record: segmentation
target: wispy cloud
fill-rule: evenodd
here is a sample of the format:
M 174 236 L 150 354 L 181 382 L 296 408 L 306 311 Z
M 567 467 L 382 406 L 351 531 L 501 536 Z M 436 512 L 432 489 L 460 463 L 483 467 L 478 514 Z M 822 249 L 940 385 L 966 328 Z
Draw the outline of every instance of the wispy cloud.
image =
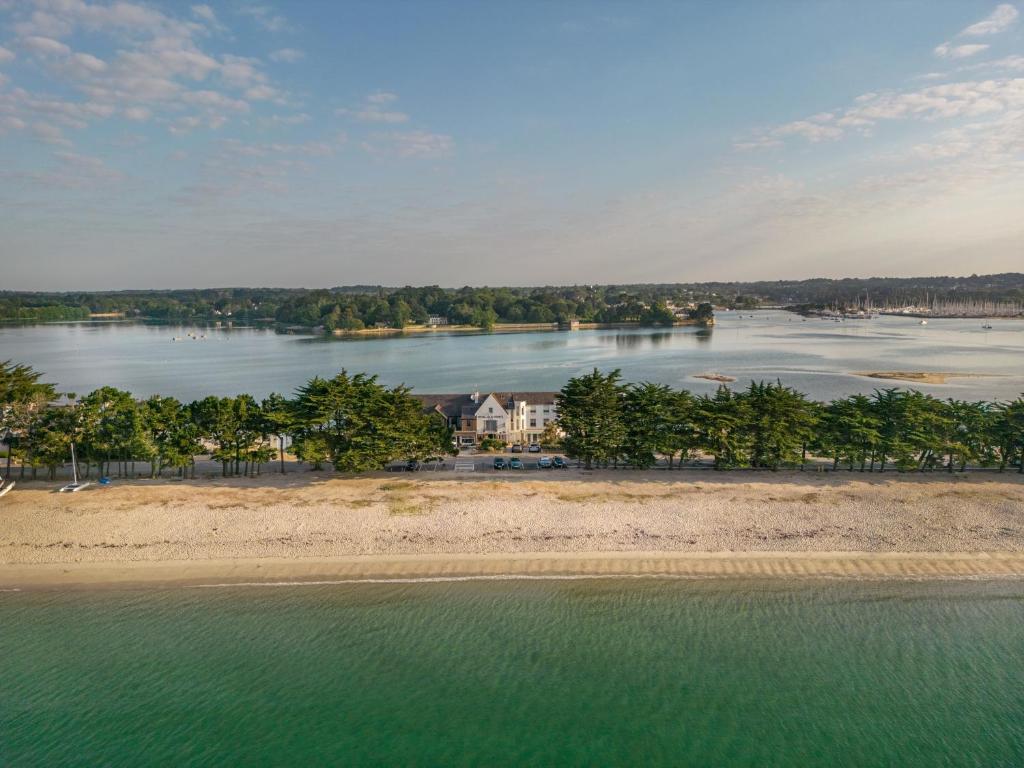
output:
M 352 108 L 340 108 L 334 111 L 337 116 L 349 117 L 361 122 L 370 123 L 387 123 L 394 124 L 409 122 L 409 115 L 396 109 L 390 109 L 386 106 L 398 100 L 397 94 L 387 92 L 375 92 L 366 97 L 363 104 Z
M 968 44 L 954 45 L 947 42 L 936 46 L 933 53 L 940 58 L 959 59 L 970 57 L 986 50 L 990 47 L 988 44 Z
M 454 138 L 450 135 L 419 130 L 393 131 L 375 134 L 362 144 L 363 149 L 371 154 L 404 158 L 414 158 L 435 159 L 448 157 L 453 153 L 455 146 Z
M 1004 31 L 1016 21 L 1019 15 L 1017 9 L 1011 4 L 1004 3 L 999 5 L 988 17 L 965 28 L 958 33 L 955 37 L 977 37 L 993 35 Z M 933 52 L 937 57 L 951 59 L 961 59 L 971 57 L 988 49 L 990 44 L 974 43 L 964 43 L 958 44 L 947 41 L 935 47 Z
M 1003 3 L 998 6 L 990 15 L 983 20 L 969 26 L 960 32 L 960 36 L 981 36 L 997 34 L 1005 30 L 1019 18 L 1019 12 L 1013 4 Z
M 271 32 L 280 32 L 288 29 L 288 21 L 284 16 L 278 13 L 269 5 L 244 5 L 239 8 L 239 12 L 250 18 L 257 24 L 264 29 Z
M 267 58 L 275 62 L 292 63 L 302 60 L 305 56 L 304 52 L 300 50 L 292 48 L 282 48 L 271 52 Z

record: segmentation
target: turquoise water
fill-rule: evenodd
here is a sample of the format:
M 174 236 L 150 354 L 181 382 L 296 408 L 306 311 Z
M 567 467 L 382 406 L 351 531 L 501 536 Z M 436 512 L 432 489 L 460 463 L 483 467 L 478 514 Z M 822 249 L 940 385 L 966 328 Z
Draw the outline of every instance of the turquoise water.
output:
M 681 581 L 643 580 L 518 581 L 0 594 L 0 766 L 434 765 L 1017 766 L 1024 764 L 1024 588 L 1022 582 L 880 582 Z
M 818 399 L 829 399 L 889 384 L 852 374 L 859 371 L 896 370 L 981 373 L 986 377 L 951 379 L 947 385 L 917 386 L 938 396 L 968 399 L 1009 399 L 1024 392 L 1024 320 L 993 320 L 988 331 L 979 320 L 933 320 L 925 327 L 913 318 L 888 317 L 842 323 L 818 319 L 806 320 L 778 310 L 750 313 L 720 313 L 715 329 L 680 328 L 458 335 L 412 335 L 400 338 L 349 340 L 278 334 L 259 329 L 205 330 L 206 339 L 190 340 L 183 328 L 126 324 L 72 324 L 0 327 L 0 360 L 11 359 L 34 366 L 65 391 L 84 393 L 108 384 L 145 396 L 157 393 L 187 399 L 248 392 L 260 398 L 273 391 L 289 394 L 314 375 L 331 376 L 339 370 L 377 372 L 386 385 L 404 383 L 422 392 L 560 389 L 568 378 L 598 367 L 605 371 L 619 367 L 628 381 L 654 381 L 699 392 L 712 392 L 718 384 L 694 376 L 714 372 L 734 376 L 742 387 L 751 379 L 780 380 Z

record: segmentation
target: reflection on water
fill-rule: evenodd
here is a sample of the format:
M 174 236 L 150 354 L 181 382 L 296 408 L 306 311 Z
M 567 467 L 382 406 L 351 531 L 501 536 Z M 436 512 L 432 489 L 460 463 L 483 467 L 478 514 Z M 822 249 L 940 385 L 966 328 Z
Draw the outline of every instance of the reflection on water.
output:
M 596 340 L 602 344 L 613 345 L 618 348 L 632 350 L 648 347 L 655 347 L 671 343 L 679 337 L 675 331 L 660 331 L 620 332 L 599 336 Z
M 965 399 L 1010 399 L 1024 392 L 1024 321 L 1002 320 L 983 333 L 975 320 L 934 320 L 922 327 L 912 318 L 884 317 L 858 323 L 836 323 L 814 319 L 802 322 L 780 312 L 752 313 L 721 313 L 714 328 L 584 330 L 568 332 L 408 334 L 396 337 L 326 338 L 280 334 L 261 328 L 207 328 L 203 340 L 187 339 L 188 328 L 131 324 L 66 324 L 0 328 L 0 358 L 31 364 L 66 391 L 85 392 L 108 384 L 145 396 L 156 393 L 187 399 L 248 392 L 259 398 L 273 391 L 289 394 L 314 375 L 331 376 L 342 368 L 379 374 L 379 381 L 389 385 L 404 383 L 422 392 L 559 389 L 569 377 L 593 370 L 620 368 L 626 381 L 649 381 L 711 393 L 718 383 L 693 377 L 710 371 L 737 378 L 737 382 L 778 379 L 821 400 L 896 384 L 853 374 L 866 371 L 930 371 L 984 374 L 973 378 L 951 378 L 946 385 L 913 385 L 938 396 Z

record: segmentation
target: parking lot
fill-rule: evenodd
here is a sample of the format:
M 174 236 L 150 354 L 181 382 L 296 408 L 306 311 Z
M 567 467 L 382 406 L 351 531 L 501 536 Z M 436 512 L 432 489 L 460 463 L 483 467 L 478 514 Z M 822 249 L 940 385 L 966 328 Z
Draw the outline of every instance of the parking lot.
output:
M 506 451 L 502 453 L 478 453 L 464 452 L 457 457 L 445 457 L 439 461 L 433 460 L 419 462 L 419 472 L 490 472 L 494 473 L 509 472 L 535 472 L 558 471 L 557 467 L 541 467 L 541 458 L 553 462 L 556 457 L 561 457 L 565 463 L 563 469 L 576 468 L 576 462 L 556 453 L 513 453 Z M 408 471 L 407 466 L 405 462 L 389 465 L 389 471 Z M 505 469 L 495 469 L 495 459 L 502 459 L 505 465 Z M 512 467 L 513 460 L 521 463 L 521 467 Z

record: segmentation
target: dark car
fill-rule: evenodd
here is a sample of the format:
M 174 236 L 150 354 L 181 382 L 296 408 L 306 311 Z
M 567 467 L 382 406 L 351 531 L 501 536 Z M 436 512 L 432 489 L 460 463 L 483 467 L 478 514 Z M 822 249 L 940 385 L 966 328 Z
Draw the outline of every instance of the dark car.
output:
M 538 468 L 545 469 L 552 468 L 552 461 L 550 457 L 541 457 L 538 461 Z
M 563 469 L 567 468 L 567 464 L 562 456 L 557 456 L 552 459 L 552 463 L 553 467 L 559 469 Z
M 510 469 L 517 470 L 524 469 L 524 465 L 521 459 L 514 457 L 510 460 L 509 465 Z
M 535 443 L 529 444 L 528 451 L 531 453 L 538 453 L 542 450 L 540 445 Z
M 508 464 L 506 463 L 505 459 L 501 457 L 494 458 L 493 467 L 496 470 L 503 470 L 508 468 Z
M 421 466 L 419 460 L 410 460 L 406 463 L 405 470 L 409 472 L 415 472 L 420 470 Z

